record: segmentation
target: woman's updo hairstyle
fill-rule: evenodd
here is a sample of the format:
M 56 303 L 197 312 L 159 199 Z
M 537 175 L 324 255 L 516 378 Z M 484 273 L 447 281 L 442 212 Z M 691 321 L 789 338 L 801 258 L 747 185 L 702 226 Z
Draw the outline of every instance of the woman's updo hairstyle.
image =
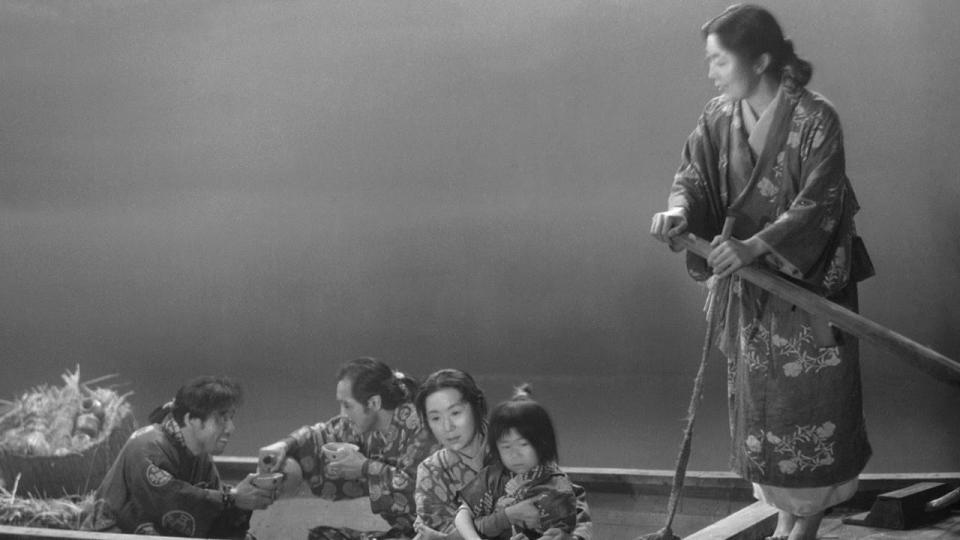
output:
M 412 399 L 418 385 L 416 380 L 392 369 L 380 360 L 367 357 L 362 357 L 353 360 L 342 366 L 337 375 L 337 381 L 349 380 L 354 399 L 365 407 L 372 396 L 379 395 L 381 399 L 381 408 L 388 410 L 394 410 L 401 404 Z
M 721 46 L 741 58 L 750 61 L 756 61 L 763 53 L 769 53 L 771 60 L 767 71 L 779 74 L 783 78 L 802 88 L 811 80 L 813 68 L 810 63 L 796 55 L 792 41 L 785 38 L 780 25 L 770 12 L 759 6 L 748 4 L 735 4 L 724 10 L 721 14 L 701 26 L 701 36 L 705 39 L 711 34 L 715 35 Z

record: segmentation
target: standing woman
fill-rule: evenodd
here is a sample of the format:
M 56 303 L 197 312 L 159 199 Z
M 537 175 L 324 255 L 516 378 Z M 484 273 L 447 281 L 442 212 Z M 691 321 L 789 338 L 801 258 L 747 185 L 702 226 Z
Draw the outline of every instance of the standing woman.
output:
M 415 526 L 418 532 L 414 540 L 462 539 L 454 526 L 454 520 L 461 503 L 459 492 L 475 478 L 486 463 L 487 456 L 486 431 L 487 404 L 483 392 L 468 373 L 454 369 L 442 369 L 430 375 L 421 386 L 416 399 L 416 407 L 442 447 L 420 463 L 417 473 L 415 496 L 417 515 Z M 591 540 L 592 529 L 583 487 L 573 485 L 577 499 L 577 526 L 571 535 L 558 528 L 548 529 L 541 538 L 545 540 Z M 540 512 L 533 500 L 528 499 L 507 507 L 506 513 L 511 523 L 534 526 L 539 522 Z
M 738 473 L 753 483 L 756 497 L 780 509 L 775 539 L 814 539 L 825 509 L 851 497 L 857 490 L 857 479 L 871 454 L 863 418 L 857 340 L 742 279 L 734 272 L 754 262 L 780 272 L 806 288 L 848 308 L 857 310 L 856 282 L 872 275 L 872 267 L 853 224 L 858 204 L 845 171 L 842 131 L 836 111 L 825 98 L 804 88 L 813 73 L 809 63 L 799 58 L 774 17 L 762 7 L 733 5 L 702 27 L 710 78 L 722 94 L 709 102 L 685 145 L 668 201 L 668 210 L 652 217 L 651 235 L 670 244 L 678 234 L 689 232 L 713 240 L 713 249 L 706 260 L 688 252 L 687 267 L 694 280 L 708 280 L 717 345 L 728 359 L 728 389 L 733 465 Z M 727 216 L 733 217 L 732 236 L 720 235 Z

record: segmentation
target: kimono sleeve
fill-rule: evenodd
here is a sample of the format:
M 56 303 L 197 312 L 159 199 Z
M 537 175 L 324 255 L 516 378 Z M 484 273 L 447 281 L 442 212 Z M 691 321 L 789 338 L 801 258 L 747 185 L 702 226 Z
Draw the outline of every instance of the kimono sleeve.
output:
M 575 483 L 571 483 L 573 493 L 576 498 L 576 523 L 572 534 L 584 540 L 592 540 L 593 536 L 593 526 L 590 514 L 589 506 L 586 500 L 586 489 Z
M 804 280 L 815 287 L 822 286 L 822 275 L 837 247 L 841 231 L 847 228 L 852 220 L 851 206 L 855 204 L 845 172 L 845 160 L 841 125 L 835 111 L 823 101 L 803 117 L 804 122 L 792 122 L 785 149 L 785 155 L 798 177 L 799 192 L 787 209 L 756 235 L 772 250 L 767 260 L 779 270 L 795 278 Z
M 362 440 L 347 418 L 338 416 L 326 422 L 321 422 L 314 425 L 301 427 L 284 439 L 287 449 L 287 455 L 298 462 L 303 472 L 304 479 L 309 483 L 312 493 L 327 500 L 337 500 L 357 498 L 368 494 L 367 486 L 358 478 L 347 478 L 329 471 L 326 457 L 321 450 L 324 443 L 337 441 L 353 443 L 363 448 Z
M 418 465 L 415 492 L 415 498 L 417 518 L 418 522 L 430 528 L 442 533 L 448 534 L 455 531 L 454 518 L 460 503 L 456 491 L 452 489 L 447 480 L 439 454 L 435 454 Z
M 430 431 L 419 424 L 419 417 L 411 417 L 410 421 L 416 423 L 408 433 L 407 441 L 398 448 L 400 454 L 394 459 L 379 459 L 375 457 L 370 457 L 364 467 L 368 479 L 371 484 L 379 485 L 384 492 L 405 492 L 412 495 L 415 490 L 418 466 L 437 449 L 437 444 Z
M 404 403 L 394 411 L 393 425 L 396 429 L 396 436 L 385 440 L 382 448 L 372 442 L 371 449 L 362 468 L 362 473 L 369 487 L 371 507 L 374 513 L 379 514 L 394 527 L 412 532 L 416 513 L 415 488 L 418 465 L 437 449 L 435 440 L 430 430 L 423 425 L 412 403 Z
M 673 181 L 668 199 L 668 209 L 680 208 L 684 209 L 688 224 L 687 232 L 709 240 L 719 233 L 723 215 L 718 177 L 719 164 L 717 158 L 719 151 L 711 134 L 711 126 L 718 123 L 717 116 L 721 114 L 721 106 L 718 100 L 712 100 L 707 106 L 696 127 L 687 138 L 681 154 L 681 160 Z M 703 258 L 688 251 L 687 256 L 688 271 L 693 278 L 701 281 L 707 279 L 712 273 Z
M 504 509 L 496 507 L 496 500 L 502 494 L 503 488 L 502 475 L 499 468 L 487 466 L 471 482 L 464 486 L 459 495 L 462 502 L 462 507 L 469 509 L 472 515 L 475 529 L 483 538 L 497 538 L 511 530 L 511 524 Z
M 225 508 L 218 483 L 212 490 L 197 486 L 175 476 L 176 466 L 165 453 L 158 449 L 145 448 L 127 460 L 124 473 L 129 500 L 119 512 L 117 522 L 124 531 L 140 532 L 153 530 L 163 534 L 173 533 L 188 537 L 205 537 L 213 524 L 218 521 Z M 214 472 L 210 479 L 217 479 Z

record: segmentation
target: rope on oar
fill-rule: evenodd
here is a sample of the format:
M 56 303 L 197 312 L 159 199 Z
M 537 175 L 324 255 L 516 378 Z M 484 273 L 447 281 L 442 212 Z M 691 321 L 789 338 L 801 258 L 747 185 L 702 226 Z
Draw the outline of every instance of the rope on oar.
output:
M 665 526 L 657 532 L 640 536 L 635 540 L 681 540 L 672 531 L 672 524 L 680 499 L 685 477 L 686 468 L 689 460 L 694 422 L 699 403 L 701 401 L 704 376 L 713 340 L 714 328 L 714 318 L 720 302 L 713 300 L 707 306 L 707 327 L 699 366 L 694 382 L 693 390 L 688 408 L 687 421 L 684 432 L 667 507 L 667 518 Z M 718 287 L 725 285 L 717 283 Z

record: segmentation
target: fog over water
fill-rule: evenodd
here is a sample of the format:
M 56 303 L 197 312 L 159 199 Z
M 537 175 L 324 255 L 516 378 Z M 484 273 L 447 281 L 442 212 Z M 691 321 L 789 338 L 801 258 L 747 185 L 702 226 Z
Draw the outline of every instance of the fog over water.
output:
M 699 26 L 727 3 L 618 0 L 268 2 L 253 0 L 182 2 L 98 0 L 47 2 L 0 1 L 0 398 L 10 398 L 79 364 L 85 379 L 116 372 L 141 421 L 190 375 L 225 372 L 243 381 L 248 394 L 229 453 L 244 455 L 300 426 L 336 414 L 333 377 L 342 361 L 373 355 L 419 378 L 440 367 L 460 367 L 476 375 L 492 402 L 505 398 L 518 383 L 529 381 L 558 424 L 562 465 L 673 469 L 703 337 L 703 290 L 685 275 L 682 259 L 648 237 L 650 216 L 663 208 L 683 142 L 714 89 L 706 77 Z M 960 3 L 851 1 L 766 2 L 815 69 L 812 86 L 836 104 L 844 126 L 848 170 L 863 209 L 857 221 L 879 272 L 860 289 L 863 314 L 953 358 L 960 358 L 960 254 L 955 129 L 960 117 L 950 90 L 960 84 L 960 39 L 954 31 Z M 875 453 L 867 472 L 949 471 L 960 468 L 960 391 L 871 345 L 863 345 L 866 418 Z M 728 453 L 723 361 L 714 356 L 695 433 L 690 470 L 726 470 Z

